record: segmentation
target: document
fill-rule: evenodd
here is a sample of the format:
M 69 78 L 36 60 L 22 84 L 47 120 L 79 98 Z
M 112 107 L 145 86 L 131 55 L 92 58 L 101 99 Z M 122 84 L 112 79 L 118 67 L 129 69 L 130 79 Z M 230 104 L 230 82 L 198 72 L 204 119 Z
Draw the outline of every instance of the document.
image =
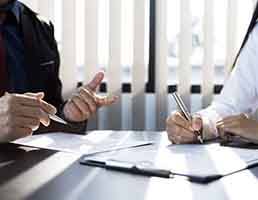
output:
M 227 147 L 224 147 L 217 143 L 212 144 L 198 145 L 168 145 L 164 146 L 160 145 L 157 149 L 153 147 L 145 150 L 137 151 L 134 150 L 118 152 L 117 155 L 111 158 L 117 160 L 124 162 L 132 162 L 137 165 L 141 165 L 148 166 L 151 168 L 163 169 L 168 170 L 176 174 L 181 174 L 191 176 L 203 177 L 222 176 L 228 175 L 235 172 L 239 171 L 258 164 L 258 150 Z
M 130 138 L 131 132 L 121 131 L 123 132 L 103 131 L 93 131 L 85 135 L 80 135 L 61 133 L 52 133 L 37 135 L 29 136 L 15 141 L 12 143 L 23 145 L 40 148 L 60 151 L 74 153 L 84 154 L 89 155 L 103 152 L 107 152 L 124 149 L 141 146 L 153 144 L 153 142 L 148 140 L 138 140 Z

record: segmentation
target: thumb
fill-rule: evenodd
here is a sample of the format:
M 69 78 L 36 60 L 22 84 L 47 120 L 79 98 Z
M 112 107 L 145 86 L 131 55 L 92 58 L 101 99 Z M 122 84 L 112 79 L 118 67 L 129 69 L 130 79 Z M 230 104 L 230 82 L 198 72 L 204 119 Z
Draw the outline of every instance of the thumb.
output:
M 39 99 L 43 99 L 45 95 L 44 92 L 39 92 L 37 93 L 26 93 L 24 94 L 31 97 L 35 97 Z
M 201 116 L 197 115 L 195 115 L 194 117 L 193 115 L 192 124 L 192 128 L 196 131 L 200 131 L 202 129 L 203 125 L 202 119 Z
M 99 71 L 87 86 L 92 90 L 95 91 L 99 85 L 100 85 L 104 78 L 104 73 L 105 72 L 101 71 L 100 72 Z

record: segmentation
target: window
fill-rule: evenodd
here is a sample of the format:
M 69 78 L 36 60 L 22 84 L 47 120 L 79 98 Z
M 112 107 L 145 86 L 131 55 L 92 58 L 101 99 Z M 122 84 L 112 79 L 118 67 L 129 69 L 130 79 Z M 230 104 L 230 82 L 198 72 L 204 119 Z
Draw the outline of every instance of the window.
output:
M 214 53 L 215 75 L 215 85 L 222 85 L 225 79 L 225 70 L 226 56 L 227 54 L 226 49 L 227 33 L 228 1 L 222 0 L 214 0 L 213 4 L 214 6 Z M 205 0 L 190 0 L 191 7 L 192 25 L 192 54 L 191 58 L 192 72 L 192 85 L 200 85 L 202 81 L 201 68 L 202 68 L 204 53 L 203 43 L 204 35 L 203 27 L 204 11 L 204 6 Z M 168 7 L 167 5 L 168 13 L 167 19 L 169 48 L 168 56 L 169 76 L 168 85 L 178 85 L 178 79 L 176 69 L 178 66 L 178 51 L 179 47 L 178 40 L 180 36 L 180 0 L 175 0 L 171 1 L 168 1 Z M 233 3 L 236 3 L 238 8 L 237 13 L 237 48 L 238 50 L 242 41 L 251 17 L 253 10 L 254 4 L 254 0 L 238 0 Z

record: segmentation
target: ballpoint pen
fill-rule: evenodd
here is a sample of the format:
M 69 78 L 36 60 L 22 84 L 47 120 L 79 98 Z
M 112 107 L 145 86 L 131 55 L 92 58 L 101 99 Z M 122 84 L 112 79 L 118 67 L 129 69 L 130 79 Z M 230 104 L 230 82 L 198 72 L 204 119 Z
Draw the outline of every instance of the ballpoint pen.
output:
M 53 115 L 49 114 L 49 117 L 50 119 L 59 123 L 67 125 L 69 123 L 67 122 L 61 118 L 56 115 Z
M 117 171 L 124 172 L 141 175 L 146 176 L 150 176 L 164 178 L 173 178 L 180 177 L 185 178 L 192 182 L 204 183 L 208 183 L 212 181 L 216 180 L 222 177 L 221 175 L 215 175 L 204 177 L 196 175 L 177 173 L 172 172 L 171 170 L 167 169 L 156 168 L 155 166 L 151 167 L 141 166 L 141 164 L 134 163 L 130 162 L 116 160 L 112 159 L 91 158 L 85 157 L 87 156 L 82 156 L 80 160 L 80 164 L 85 165 L 104 168 L 109 170 L 113 170 Z
M 185 119 L 189 121 L 189 123 L 192 119 L 192 117 L 190 113 L 187 109 L 187 108 L 184 103 L 180 96 L 180 95 L 175 92 L 175 93 L 172 94 L 172 95 L 178 106 L 183 115 L 184 115 Z M 198 141 L 202 144 L 203 142 L 202 135 L 200 131 L 194 131 L 194 133 L 197 137 Z

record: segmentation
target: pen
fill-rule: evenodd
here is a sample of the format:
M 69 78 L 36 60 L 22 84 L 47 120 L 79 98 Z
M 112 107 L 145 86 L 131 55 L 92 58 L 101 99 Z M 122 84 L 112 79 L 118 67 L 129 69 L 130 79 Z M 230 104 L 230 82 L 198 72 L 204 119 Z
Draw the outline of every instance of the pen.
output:
M 173 176 L 172 172 L 168 170 L 159 169 L 151 168 L 146 168 L 139 166 L 138 166 L 133 163 L 120 161 L 112 160 L 112 159 L 104 161 L 103 160 L 89 159 L 84 159 L 79 163 L 84 164 L 90 166 L 102 167 L 107 169 L 124 172 L 141 175 L 146 176 L 151 176 L 165 178 L 172 178 Z
M 145 176 L 164 178 L 173 178 L 180 177 L 185 178 L 192 182 L 203 183 L 208 183 L 214 180 L 216 180 L 222 177 L 221 175 L 203 176 L 174 173 L 170 170 L 166 169 L 153 168 L 141 166 L 141 164 L 137 164 L 129 162 L 121 161 L 116 160 L 112 159 L 105 160 L 105 159 L 94 158 L 90 159 L 85 156 L 83 156 L 80 160 L 80 164 L 89 166 L 105 168 L 105 169 L 134 174 Z
M 63 124 L 67 125 L 69 123 L 67 122 L 61 118 L 56 115 L 53 115 L 49 114 L 49 118 L 52 119 L 52 120 L 57 122 Z
M 180 110 L 183 114 L 186 120 L 188 120 L 190 122 L 192 119 L 192 117 L 190 113 L 187 109 L 187 108 L 184 103 L 180 96 L 180 95 L 175 92 L 175 93 L 172 94 L 172 95 L 178 106 Z M 198 140 L 202 145 L 203 141 L 200 131 L 194 131 L 194 133 L 197 137 Z

